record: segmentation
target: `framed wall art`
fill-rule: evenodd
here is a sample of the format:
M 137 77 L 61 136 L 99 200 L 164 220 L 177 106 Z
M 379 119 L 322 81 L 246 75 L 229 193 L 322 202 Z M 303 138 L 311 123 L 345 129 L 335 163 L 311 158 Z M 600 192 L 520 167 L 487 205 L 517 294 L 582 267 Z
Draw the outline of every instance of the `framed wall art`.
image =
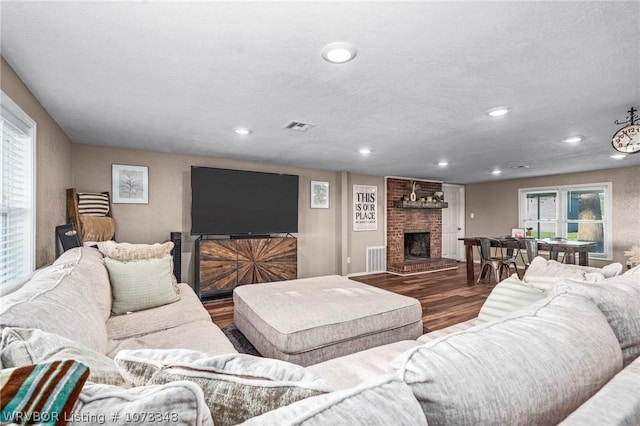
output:
M 311 181 L 310 198 L 310 208 L 320 208 L 329 209 L 329 182 L 319 181 Z
M 525 229 L 523 228 L 512 228 L 511 235 L 511 237 L 519 239 L 521 238 L 525 238 Z
M 148 204 L 149 187 L 148 182 L 148 166 L 139 166 L 112 164 L 112 203 Z
M 377 186 L 363 185 L 353 185 L 353 231 L 373 231 L 377 230 Z

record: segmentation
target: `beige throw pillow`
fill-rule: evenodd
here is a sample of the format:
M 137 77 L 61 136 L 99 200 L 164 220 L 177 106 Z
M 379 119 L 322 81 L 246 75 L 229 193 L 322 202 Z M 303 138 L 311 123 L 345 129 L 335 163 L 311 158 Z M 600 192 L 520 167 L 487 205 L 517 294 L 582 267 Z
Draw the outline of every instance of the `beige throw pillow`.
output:
M 108 271 L 112 289 L 112 314 L 116 315 L 143 310 L 172 303 L 179 300 L 175 285 L 175 279 L 173 272 L 171 256 L 167 256 L 158 259 L 138 260 L 125 262 L 106 257 L 104 261 Z
M 239 423 L 266 412 L 303 399 L 332 391 L 328 384 L 314 375 L 303 367 L 283 361 L 240 354 L 214 356 L 191 350 L 178 349 L 174 350 L 122 350 L 115 356 L 115 362 L 124 378 L 135 386 L 150 384 L 160 384 L 183 380 L 194 382 L 203 389 L 206 402 L 210 409 L 216 425 L 230 425 Z
M 125 262 L 139 260 L 145 260 L 157 258 L 162 258 L 170 254 L 174 247 L 174 243 L 170 241 L 164 243 L 146 244 L 116 243 L 105 245 L 105 256 L 109 257 L 113 259 Z

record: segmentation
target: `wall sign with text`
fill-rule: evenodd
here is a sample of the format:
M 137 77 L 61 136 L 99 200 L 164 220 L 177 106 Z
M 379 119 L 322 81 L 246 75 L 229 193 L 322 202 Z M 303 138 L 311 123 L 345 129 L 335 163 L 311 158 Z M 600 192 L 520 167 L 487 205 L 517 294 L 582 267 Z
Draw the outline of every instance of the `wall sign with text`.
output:
M 353 185 L 353 231 L 368 231 L 377 230 L 377 186 L 361 185 Z

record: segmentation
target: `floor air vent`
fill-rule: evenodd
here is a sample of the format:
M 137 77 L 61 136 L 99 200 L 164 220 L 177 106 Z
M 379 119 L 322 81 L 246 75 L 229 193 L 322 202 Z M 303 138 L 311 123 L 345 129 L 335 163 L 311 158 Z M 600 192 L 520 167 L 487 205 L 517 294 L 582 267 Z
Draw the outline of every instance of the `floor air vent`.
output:
M 366 247 L 366 272 L 370 273 L 381 272 L 386 272 L 386 246 L 374 246 L 372 247 Z
M 295 121 L 291 121 L 282 128 L 300 132 L 304 132 L 316 126 L 314 124 L 306 123 Z

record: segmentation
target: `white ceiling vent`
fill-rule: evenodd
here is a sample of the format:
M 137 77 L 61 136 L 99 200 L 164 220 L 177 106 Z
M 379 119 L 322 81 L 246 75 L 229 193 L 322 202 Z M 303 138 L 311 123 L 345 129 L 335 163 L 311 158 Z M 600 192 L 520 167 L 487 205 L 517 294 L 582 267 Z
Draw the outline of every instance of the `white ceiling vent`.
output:
M 291 121 L 282 128 L 300 132 L 304 132 L 316 126 L 313 124 L 300 122 L 298 121 Z

